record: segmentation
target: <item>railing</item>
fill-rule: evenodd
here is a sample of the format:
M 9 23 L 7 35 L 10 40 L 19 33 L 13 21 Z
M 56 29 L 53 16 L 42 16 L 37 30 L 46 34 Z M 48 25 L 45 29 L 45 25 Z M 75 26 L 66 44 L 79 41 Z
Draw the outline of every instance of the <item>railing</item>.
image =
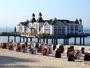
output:
M 2 32 L 1 31 L 0 36 L 19 36 L 26 37 L 30 37 L 43 38 L 54 38 L 52 37 L 58 38 L 56 37 L 61 38 L 67 37 L 66 38 L 74 37 L 78 37 L 83 36 L 81 37 L 85 36 L 84 37 L 90 36 L 90 33 L 85 33 L 78 35 L 74 34 L 70 34 L 66 36 L 64 35 L 59 35 L 55 36 L 47 34 L 35 34 L 25 33 L 13 32 Z

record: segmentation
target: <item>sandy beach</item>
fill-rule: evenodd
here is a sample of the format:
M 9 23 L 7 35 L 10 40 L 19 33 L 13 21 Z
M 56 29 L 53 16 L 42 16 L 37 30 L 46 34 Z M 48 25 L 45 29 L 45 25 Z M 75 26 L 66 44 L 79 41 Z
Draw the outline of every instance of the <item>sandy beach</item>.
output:
M 20 52 L 12 51 L 5 49 L 0 49 L 0 68 L 90 68 L 90 61 L 84 61 L 83 59 L 79 60 L 77 60 L 74 62 L 67 61 L 67 57 L 63 54 L 62 53 L 62 58 L 56 58 L 55 59 L 54 54 L 50 54 L 49 56 L 44 56 L 40 54 L 34 55 L 32 55 L 28 53 L 24 53 Z M 89 48 L 90 46 L 89 47 L 87 46 L 86 48 Z M 67 47 L 66 45 L 65 47 Z

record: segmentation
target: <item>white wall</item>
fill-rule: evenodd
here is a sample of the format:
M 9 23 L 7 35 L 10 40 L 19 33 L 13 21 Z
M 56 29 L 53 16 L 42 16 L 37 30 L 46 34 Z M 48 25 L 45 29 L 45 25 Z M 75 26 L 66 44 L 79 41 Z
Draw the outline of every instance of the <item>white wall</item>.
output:
M 59 28 L 65 27 L 65 35 L 73 33 L 74 35 L 75 33 L 79 34 L 83 33 L 83 27 L 81 23 L 78 24 L 74 23 L 67 23 L 67 25 L 63 24 L 64 23 L 57 21 L 60 22 L 55 25 L 52 25 L 48 24 L 48 22 L 42 23 L 44 22 L 40 23 L 36 22 L 32 23 L 30 21 L 29 25 L 30 26 L 26 28 L 26 32 L 29 33 L 31 32 L 30 29 L 32 27 L 36 29 L 37 34 L 44 33 L 45 33 L 45 29 L 48 29 L 46 28 L 50 29 L 50 34 L 53 35 L 54 35 L 54 26 L 59 26 L 56 28 L 60 27 Z M 25 31 L 25 26 L 24 26 L 21 24 L 19 24 L 19 32 L 24 33 Z M 71 28 L 72 24 L 74 28 L 72 32 L 71 29 Z M 78 30 L 77 31 L 75 30 L 76 26 L 78 26 Z M 69 30 L 66 29 L 70 28 L 69 29 Z M 40 27 L 40 32 L 39 30 Z M 46 23 L 46 25 L 44 24 Z M 80 33 L 80 31 L 81 31 L 81 32 Z M 61 32 L 61 34 L 62 34 L 62 33 Z
M 54 33 L 53 27 L 54 26 L 50 25 L 50 34 L 53 35 L 54 34 L 53 31 Z
M 67 29 L 69 26 L 69 30 L 66 32 L 70 34 L 72 33 L 75 34 L 75 33 L 80 34 L 83 32 L 83 26 L 80 24 L 73 23 L 69 23 L 68 25 L 67 23 Z M 75 27 L 74 28 L 73 31 L 71 31 L 71 26 Z M 79 30 L 75 30 L 77 25 L 78 29 Z M 81 32 L 78 31 L 82 30 L 81 31 Z
M 39 28 L 41 28 L 42 27 L 44 23 L 43 22 L 41 23 L 36 22 L 32 23 L 29 23 L 29 28 L 33 27 L 34 28 L 36 29 L 37 34 L 40 34 Z
M 22 24 L 19 24 L 19 31 L 20 33 L 24 33 L 25 31 L 24 27 L 25 28 Z

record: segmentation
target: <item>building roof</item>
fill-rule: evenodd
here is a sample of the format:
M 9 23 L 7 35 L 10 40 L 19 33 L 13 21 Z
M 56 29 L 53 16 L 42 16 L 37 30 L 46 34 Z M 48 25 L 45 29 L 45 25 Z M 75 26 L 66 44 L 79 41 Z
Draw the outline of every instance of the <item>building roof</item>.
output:
M 43 17 L 39 17 L 37 21 L 38 22 L 42 23 L 40 22 L 46 22 L 41 18 Z
M 68 24 L 72 23 L 79 24 L 79 21 L 76 20 L 76 21 L 64 20 L 63 19 L 61 20 L 60 21 L 66 24 Z
M 31 22 L 32 23 L 36 22 L 41 23 L 45 23 L 45 21 L 46 21 L 51 25 L 55 25 L 57 23 L 61 22 L 65 24 L 66 25 L 71 23 L 80 24 L 78 23 L 83 21 L 80 19 L 81 20 L 76 19 L 75 21 L 71 21 L 66 19 L 58 19 L 54 18 L 54 19 L 47 20 L 43 20 L 41 11 L 38 16 L 39 16 L 37 20 L 35 18 L 35 14 L 33 12 L 32 17 L 33 18 L 29 21 L 28 19 L 26 22 L 21 22 L 22 25 L 27 25 Z
M 25 26 L 28 26 L 29 22 L 29 20 L 28 20 L 24 22 L 21 22 L 19 23 Z
M 53 19 L 55 20 L 51 19 L 49 20 L 44 20 L 47 21 L 50 25 L 54 25 L 60 22 L 61 23 L 65 24 L 66 25 L 72 23 L 79 24 L 79 21 L 78 20 L 74 21 L 67 20 L 65 19 L 66 20 L 62 19 Z
M 24 25 L 24 22 L 20 22 L 21 25 Z
M 40 11 L 39 15 L 39 19 L 38 17 L 37 22 L 41 22 L 39 23 L 44 22 L 45 22 L 42 17 L 42 13 Z
M 35 20 L 37 19 L 33 18 L 29 21 L 33 23 L 37 21 Z
M 29 22 L 29 20 L 28 20 L 24 22 L 24 25 L 28 26 Z
M 54 25 L 60 22 L 61 24 L 61 22 L 65 24 L 64 21 L 65 20 L 61 20 L 57 19 L 59 20 L 55 20 L 49 19 L 51 20 L 44 20 L 47 21 L 50 25 Z
M 33 23 L 36 22 L 35 16 L 34 12 L 32 15 L 32 19 L 29 21 Z

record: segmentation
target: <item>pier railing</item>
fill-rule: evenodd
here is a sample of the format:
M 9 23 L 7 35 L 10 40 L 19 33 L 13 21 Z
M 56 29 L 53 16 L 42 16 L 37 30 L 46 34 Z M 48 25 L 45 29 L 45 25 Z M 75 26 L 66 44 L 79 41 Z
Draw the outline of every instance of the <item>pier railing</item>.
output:
M 74 34 L 70 34 L 66 36 L 67 35 L 55 35 L 57 36 L 46 34 L 35 34 L 25 33 L 13 32 L 2 32 L 1 31 L 0 36 L 16 36 L 29 37 L 42 38 L 64 38 L 77 37 L 83 37 L 84 36 L 85 37 L 90 36 L 90 33 L 85 33 L 78 35 Z

